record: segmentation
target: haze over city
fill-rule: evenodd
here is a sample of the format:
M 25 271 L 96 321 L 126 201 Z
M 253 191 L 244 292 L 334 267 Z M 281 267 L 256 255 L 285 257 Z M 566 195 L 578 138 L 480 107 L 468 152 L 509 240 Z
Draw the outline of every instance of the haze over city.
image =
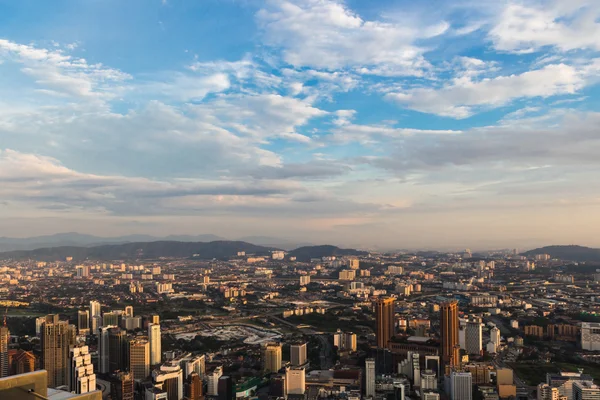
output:
M 600 222 L 599 143 L 600 2 L 594 1 L 345 1 L 323 0 L 217 1 L 151 0 L 63 1 L 41 2 L 0 0 L 0 236 L 25 237 L 72 231 L 108 237 L 138 233 L 164 237 L 173 234 L 211 234 L 233 239 L 248 236 L 271 236 L 293 241 L 385 249 L 531 248 L 551 244 L 600 245 L 596 234 Z

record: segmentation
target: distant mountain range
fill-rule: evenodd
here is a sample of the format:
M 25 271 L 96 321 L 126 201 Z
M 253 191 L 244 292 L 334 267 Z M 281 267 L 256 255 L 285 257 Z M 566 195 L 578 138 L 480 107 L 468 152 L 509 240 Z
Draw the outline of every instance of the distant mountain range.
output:
M 553 258 L 581 262 L 600 262 L 600 249 L 574 245 L 554 245 L 535 249 L 522 253 L 523 256 L 532 257 L 538 254 L 548 254 Z
M 43 248 L 72 246 L 81 247 L 89 247 L 110 244 L 118 244 L 142 242 L 169 241 L 190 242 L 202 242 L 225 241 L 229 239 L 210 234 L 190 235 L 171 235 L 164 237 L 160 237 L 139 234 L 115 237 L 102 237 L 91 235 L 70 232 L 51 235 L 23 238 L 16 238 L 0 237 L 0 252 L 14 251 L 19 250 L 31 250 Z M 285 239 L 262 236 L 247 236 L 236 240 L 251 243 L 262 246 L 279 248 L 287 250 L 293 249 L 301 246 L 310 245 L 310 243 L 295 243 Z
M 179 241 L 155 241 L 153 242 L 136 242 L 120 244 L 108 244 L 97 246 L 68 246 L 50 247 L 31 250 L 20 250 L 0 253 L 0 259 L 14 259 L 18 260 L 31 259 L 42 261 L 54 261 L 63 260 L 67 257 L 73 257 L 74 261 L 91 260 L 109 260 L 154 259 L 162 257 L 210 259 L 225 259 L 237 256 L 238 251 L 261 256 L 269 256 L 273 250 L 279 250 L 278 248 L 262 246 L 240 241 L 183 242 Z M 296 256 L 298 261 L 307 261 L 313 258 L 319 258 L 327 256 L 366 255 L 366 252 L 350 249 L 341 249 L 335 246 L 325 245 L 327 246 L 308 246 L 299 248 L 290 252 L 288 256 Z

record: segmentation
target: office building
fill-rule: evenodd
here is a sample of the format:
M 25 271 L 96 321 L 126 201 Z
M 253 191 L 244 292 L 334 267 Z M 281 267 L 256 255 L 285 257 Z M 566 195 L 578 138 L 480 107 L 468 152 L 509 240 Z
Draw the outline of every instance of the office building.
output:
M 291 394 L 298 395 L 304 395 L 305 391 L 305 368 L 286 368 L 285 380 L 286 388 L 286 392 L 289 396 Z
M 220 376 L 218 383 L 218 400 L 235 400 L 236 395 L 232 377 L 230 376 Z
M 483 349 L 482 342 L 482 324 L 480 318 L 473 318 L 467 321 L 465 329 L 465 349 L 467 354 L 474 355 L 480 355 Z
M 134 381 L 132 373 L 119 371 L 115 375 L 111 376 L 110 382 L 111 384 L 111 396 L 115 400 L 134 400 Z
M 440 304 L 440 329 L 441 351 L 442 364 L 446 367 L 455 367 L 459 365 L 460 361 L 460 350 L 458 336 L 459 331 L 458 302 L 456 301 L 451 301 Z
M 99 324 L 99 318 L 101 318 L 101 306 L 99 302 L 95 301 L 90 301 L 90 308 L 89 313 L 90 319 L 89 330 L 90 328 L 92 334 L 97 334 L 101 324 Z
M 78 334 L 81 335 L 86 335 L 90 334 L 89 324 L 90 320 L 89 315 L 89 310 L 82 310 L 78 311 Z
M 290 357 L 291 365 L 297 367 L 306 364 L 307 360 L 307 343 L 294 343 L 296 344 L 291 344 L 290 349 Z
M 558 388 L 560 396 L 565 396 L 569 400 L 573 400 L 573 387 L 574 383 L 579 382 L 585 382 L 593 385 L 593 378 L 589 375 L 578 372 L 563 372 L 556 373 L 546 373 L 546 383 L 552 387 Z
M 597 385 L 590 382 L 581 381 L 573 383 L 573 400 L 600 400 L 600 386 Z
M 48 382 L 48 387 L 54 388 L 68 384 L 69 358 L 69 347 L 75 344 L 75 327 L 71 325 L 66 321 L 60 321 L 59 316 L 55 314 L 46 316 L 46 321 L 42 324 L 41 343 L 42 357 L 40 367 L 48 372 L 47 378 Z
M 274 373 L 278 372 L 281 368 L 282 354 L 282 348 L 280 343 L 271 342 L 264 345 L 263 350 L 263 357 L 264 373 Z
M 27 373 L 32 372 L 36 369 L 36 358 L 32 351 L 17 350 L 16 353 L 9 356 L 10 370 L 9 375 L 15 375 Z
M 160 322 L 160 318 L 159 315 L 152 315 L 150 321 L 150 323 L 157 324 L 161 323 Z
M 223 374 L 223 368 L 222 366 L 218 366 L 208 376 L 208 381 L 207 394 L 211 396 L 217 396 L 218 394 L 218 383 L 220 378 Z
M 162 354 L 161 347 L 161 328 L 159 324 L 152 323 L 148 325 L 148 335 L 150 346 L 150 365 L 156 365 L 161 363 Z
M 387 343 L 393 336 L 395 332 L 394 328 L 395 324 L 395 310 L 394 312 L 395 300 L 392 298 L 382 298 L 377 300 L 375 305 L 376 317 L 376 328 L 377 348 L 387 348 Z
M 371 358 L 365 359 L 365 396 L 373 398 L 375 395 L 376 373 L 375 368 L 375 359 Z
M 357 337 L 355 333 L 351 332 L 343 332 L 339 330 L 333 335 L 334 342 L 334 346 L 338 347 L 338 351 L 346 351 L 355 352 L 357 349 Z
M 190 400 L 199 400 L 203 397 L 202 387 L 203 385 L 202 380 L 197 372 L 193 372 L 187 376 L 185 386 L 185 390 L 184 390 L 186 398 Z
M 112 312 L 107 312 L 102 315 L 102 325 L 103 327 L 110 326 L 118 326 L 119 324 L 119 314 L 116 313 L 111 311 Z
M 436 390 L 438 387 L 437 376 L 435 372 L 431 370 L 425 370 L 421 371 L 420 384 L 421 382 L 420 388 L 423 390 Z
M 142 339 L 135 339 L 130 341 L 129 352 L 129 359 L 130 371 L 132 372 L 134 380 L 141 380 L 146 378 L 150 372 L 150 349 L 148 340 Z
M 125 331 L 116 327 L 108 328 L 108 372 L 121 371 L 129 370 L 129 340 Z
M 198 355 L 193 357 L 182 360 L 184 371 L 186 377 L 193 373 L 197 373 L 202 380 L 205 374 L 205 355 Z
M 467 372 L 458 372 L 452 371 L 450 374 L 450 400 L 472 400 L 472 377 L 471 373 Z
M 69 379 L 69 390 L 78 394 L 87 393 L 96 390 L 96 377 L 90 355 L 88 346 L 80 346 L 70 348 Z
M 142 327 L 142 318 L 139 316 L 135 317 L 126 317 L 122 319 L 122 323 L 121 325 L 125 330 L 129 331 L 133 331 L 137 329 L 141 329 Z
M 560 400 L 560 394 L 558 388 L 553 387 L 545 383 L 544 383 L 537 385 L 537 400 Z
M 600 323 L 583 322 L 581 325 L 581 346 L 583 350 L 592 351 L 600 351 Z
M 124 312 L 125 316 L 128 317 L 134 317 L 133 306 L 126 306 Z
M 98 339 L 98 371 L 102 374 L 106 374 L 110 372 L 109 359 L 110 352 L 109 337 L 110 329 L 117 328 L 114 326 L 108 326 L 99 328 Z
M 0 326 L 0 378 L 9 376 L 10 368 L 9 363 L 8 346 L 10 338 L 10 332 L 7 326 Z
M 166 363 L 160 366 L 160 368 L 152 371 L 152 377 L 154 386 L 166 392 L 169 400 L 179 400 L 183 399 L 184 391 L 184 384 L 183 371 L 177 362 L 169 362 L 171 363 Z

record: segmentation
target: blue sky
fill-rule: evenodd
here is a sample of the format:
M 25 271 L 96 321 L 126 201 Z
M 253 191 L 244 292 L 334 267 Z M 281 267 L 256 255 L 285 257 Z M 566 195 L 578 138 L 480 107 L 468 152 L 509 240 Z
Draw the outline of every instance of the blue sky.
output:
M 170 234 L 212 233 L 231 238 L 256 235 L 375 248 L 477 248 L 528 247 L 553 243 L 600 244 L 592 234 L 600 219 L 599 150 L 600 3 L 593 0 L 448 1 L 222 0 L 170 0 L 0 1 L 0 220 L 0 236 L 25 236 L 71 231 L 111 236 L 131 233 Z

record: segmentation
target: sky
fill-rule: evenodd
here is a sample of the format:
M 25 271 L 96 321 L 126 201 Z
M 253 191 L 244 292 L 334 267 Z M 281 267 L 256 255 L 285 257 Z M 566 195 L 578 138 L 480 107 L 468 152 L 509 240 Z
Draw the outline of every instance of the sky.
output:
M 441 0 L 127 0 L 0 0 L 0 236 L 22 237 L 73 231 L 106 236 L 142 233 L 157 235 L 210 233 L 230 238 L 260 235 L 300 241 L 372 248 L 525 248 L 553 244 L 600 245 L 600 2 L 596 0 L 521 0 L 517 1 Z

